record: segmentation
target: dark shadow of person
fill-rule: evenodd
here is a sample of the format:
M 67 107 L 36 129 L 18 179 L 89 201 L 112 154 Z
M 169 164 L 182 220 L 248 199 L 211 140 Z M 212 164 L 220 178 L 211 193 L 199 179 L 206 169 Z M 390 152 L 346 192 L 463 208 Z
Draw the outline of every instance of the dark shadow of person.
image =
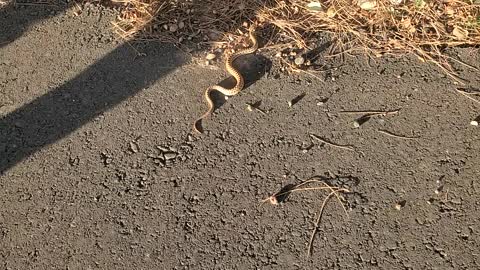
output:
M 102 113 L 139 92 L 181 65 L 186 62 L 184 55 L 172 46 L 151 42 L 137 49 L 144 53 L 144 57 L 135 57 L 138 53 L 131 49 L 130 45 L 123 44 L 92 65 L 86 70 L 71 80 L 0 119 L 0 176 L 6 170 L 45 146 L 53 143 L 69 134 Z
M 144 57 L 137 57 L 138 53 L 131 49 L 131 45 L 123 44 L 95 63 L 71 80 L 5 116 L 0 119 L 0 175 L 13 166 L 44 147 L 55 142 L 69 134 L 109 109 L 115 106 L 129 97 L 133 96 L 178 67 L 182 66 L 186 61 L 184 54 L 172 46 L 159 44 L 158 42 L 150 42 L 138 49 Z M 43 9 L 35 8 L 9 8 L 0 12 L 1 29 L 0 34 L 0 49 L 22 35 L 29 26 L 40 20 L 52 17 L 51 7 Z M 263 59 L 253 59 L 246 56 L 243 63 L 240 59 L 239 70 L 244 74 L 247 87 L 262 76 L 271 64 Z M 58 12 L 67 9 L 68 5 L 58 5 Z
M 40 4 L 38 1 L 26 0 L 16 4 L 15 1 L 0 9 L 0 48 L 13 42 L 20 37 L 32 26 L 38 22 L 53 17 L 58 13 L 67 9 L 71 6 L 65 1 L 53 1 L 49 4 Z

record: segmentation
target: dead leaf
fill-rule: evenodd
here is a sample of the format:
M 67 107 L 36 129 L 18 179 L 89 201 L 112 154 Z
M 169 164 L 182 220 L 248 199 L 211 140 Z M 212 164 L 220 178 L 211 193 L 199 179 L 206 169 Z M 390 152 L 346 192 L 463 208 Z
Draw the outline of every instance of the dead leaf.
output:
M 456 38 L 460 40 L 464 40 L 467 39 L 468 35 L 468 31 L 464 29 L 458 28 L 460 27 L 455 27 L 452 32 L 452 35 L 456 37 Z
M 328 8 L 327 12 L 327 16 L 328 18 L 332 18 L 336 15 L 337 11 L 335 7 L 334 6 L 330 6 L 332 7 Z
M 313 1 L 309 3 L 308 3 L 306 7 L 309 10 L 315 12 L 319 12 L 323 11 L 323 9 L 321 3 L 317 1 Z
M 357 3 L 359 7 L 365 10 L 370 10 L 374 9 L 377 5 L 377 4 L 376 0 L 359 0 Z
M 410 18 L 408 18 L 401 21 L 401 23 L 402 28 L 403 28 L 408 31 L 407 32 L 411 34 L 416 32 L 416 28 L 413 26 Z

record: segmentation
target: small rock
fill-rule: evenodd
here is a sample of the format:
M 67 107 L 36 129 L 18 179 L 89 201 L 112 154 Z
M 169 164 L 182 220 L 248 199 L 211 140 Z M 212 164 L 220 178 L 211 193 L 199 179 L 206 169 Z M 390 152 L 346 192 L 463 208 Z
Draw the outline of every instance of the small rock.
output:
M 170 149 L 162 146 L 157 146 L 157 150 L 158 149 L 162 152 L 168 152 L 169 150 Z
M 175 158 L 176 158 L 177 154 L 173 152 L 168 152 L 164 154 L 165 159 L 167 160 L 171 160 Z
M 454 204 L 458 205 L 462 204 L 462 201 L 459 199 L 453 199 L 450 201 Z
M 474 120 L 473 119 L 470 123 L 470 125 L 474 126 L 478 126 L 479 125 L 478 121 Z
M 206 55 L 206 59 L 208 60 L 212 60 L 216 58 L 216 55 L 212 53 L 210 53 Z
M 406 204 L 406 200 L 402 200 L 402 201 L 396 203 L 395 205 L 395 209 L 397 210 L 401 210 Z
M 305 62 L 305 60 L 303 56 L 300 56 L 296 57 L 294 61 L 296 65 L 298 65 L 299 66 L 304 64 Z
M 182 21 L 178 23 L 178 27 L 179 29 L 183 29 L 185 27 L 185 23 Z
M 130 149 L 133 153 L 137 153 L 139 150 L 139 148 L 137 144 L 133 142 L 130 142 Z
M 169 31 L 172 32 L 176 32 L 179 28 L 180 27 L 176 24 L 171 24 L 169 27 Z

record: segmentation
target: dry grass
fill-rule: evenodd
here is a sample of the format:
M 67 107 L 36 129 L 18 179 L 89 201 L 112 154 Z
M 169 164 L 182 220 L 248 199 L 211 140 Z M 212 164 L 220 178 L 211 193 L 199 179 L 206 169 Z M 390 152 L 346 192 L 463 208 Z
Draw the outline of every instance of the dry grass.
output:
M 141 33 L 142 38 L 152 38 L 179 44 L 189 40 L 200 40 L 202 44 L 225 44 L 228 40 L 232 41 L 234 38 L 227 38 L 227 35 L 239 36 L 236 30 L 242 27 L 243 23 L 254 20 L 253 14 L 259 10 L 261 2 L 249 0 L 245 1 L 239 0 L 227 1 L 207 0 L 113 0 L 112 1 L 123 6 L 123 11 L 121 16 L 115 24 L 119 34 L 124 38 L 128 39 Z
M 405 0 L 398 4 L 394 4 L 395 0 L 370 0 L 376 6 L 368 10 L 362 9 L 355 0 L 329 0 L 321 1 L 299 0 L 233 0 L 229 1 L 211 0 L 112 0 L 123 6 L 123 14 L 116 24 L 119 33 L 125 38 L 129 38 L 141 32 L 141 37 L 158 39 L 179 44 L 189 40 L 200 40 L 200 45 L 223 46 L 238 42 L 239 32 L 246 22 L 256 22 L 274 31 L 268 31 L 264 48 L 279 50 L 290 47 L 308 50 L 315 48 L 314 39 L 320 33 L 328 33 L 335 42 L 333 53 L 364 52 L 371 56 L 379 56 L 387 54 L 396 55 L 412 53 L 418 56 L 420 60 L 434 62 L 446 71 L 451 72 L 446 56 L 442 54 L 443 48 L 459 46 L 478 46 L 480 42 L 480 0 Z M 306 5 L 316 1 L 321 7 L 314 10 Z

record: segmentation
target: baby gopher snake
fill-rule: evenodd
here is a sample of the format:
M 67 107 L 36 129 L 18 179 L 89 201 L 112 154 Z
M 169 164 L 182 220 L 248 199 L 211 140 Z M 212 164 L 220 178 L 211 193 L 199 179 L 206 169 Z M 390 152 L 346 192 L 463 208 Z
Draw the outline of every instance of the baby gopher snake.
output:
M 257 40 L 255 36 L 255 29 L 256 25 L 253 23 L 249 29 L 249 37 L 252 43 L 250 47 L 239 51 L 235 53 L 228 55 L 226 59 L 226 69 L 236 80 L 236 84 L 232 89 L 227 89 L 219 85 L 213 85 L 205 90 L 204 97 L 208 105 L 208 111 L 195 121 L 193 126 L 193 130 L 198 133 L 202 133 L 202 131 L 198 129 L 198 125 L 201 120 L 209 116 L 213 112 L 214 106 L 213 102 L 210 97 L 210 93 L 212 90 L 216 90 L 220 92 L 226 96 L 232 96 L 237 94 L 243 89 L 245 84 L 244 79 L 238 70 L 233 67 L 233 61 L 240 56 L 250 54 L 255 52 L 258 48 L 258 44 Z

